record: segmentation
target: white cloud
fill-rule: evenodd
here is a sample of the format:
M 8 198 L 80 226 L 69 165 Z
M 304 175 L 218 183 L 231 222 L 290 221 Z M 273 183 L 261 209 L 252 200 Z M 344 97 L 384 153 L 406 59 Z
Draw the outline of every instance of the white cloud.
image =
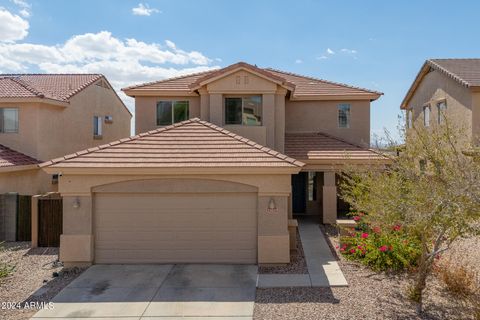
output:
M 20 40 L 25 38 L 28 34 L 29 25 L 28 21 L 17 15 L 13 14 L 4 8 L 0 7 L 0 42 L 12 42 Z
M 325 55 L 322 55 L 315 58 L 318 60 L 324 60 L 329 58 Z
M 160 11 L 158 9 L 149 7 L 148 3 L 142 4 L 144 3 L 139 3 L 137 7 L 132 8 L 132 12 L 134 15 L 145 16 L 149 16 L 154 13 L 160 13 Z
M 328 53 L 326 54 L 332 55 L 336 54 L 335 53 L 332 49 L 328 48 L 327 48 L 326 52 Z
M 303 63 L 303 60 L 301 59 L 296 59 L 295 62 L 297 64 L 299 64 Z
M 358 52 L 354 49 L 350 49 L 344 48 L 340 50 L 342 53 L 351 54 L 355 54 Z
M 29 18 L 31 15 L 31 5 L 27 2 L 23 0 L 11 0 L 12 2 L 20 8 L 19 14 L 25 18 Z
M 10 42 L 0 43 L 0 73 L 25 72 L 68 73 L 100 73 L 105 75 L 129 108 L 133 112 L 133 99 L 125 95 L 120 89 L 134 84 L 158 80 L 179 75 L 204 71 L 219 67 L 211 64 L 212 60 L 200 52 L 181 50 L 173 41 L 167 40 L 164 44 L 148 43 L 133 39 L 121 39 L 114 37 L 109 31 L 102 31 L 97 33 L 89 33 L 73 36 L 64 43 L 50 46 L 41 44 Z

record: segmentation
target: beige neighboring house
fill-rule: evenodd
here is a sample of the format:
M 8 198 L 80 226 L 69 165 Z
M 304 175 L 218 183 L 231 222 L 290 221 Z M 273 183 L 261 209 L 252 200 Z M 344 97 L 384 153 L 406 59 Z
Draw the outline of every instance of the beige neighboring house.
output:
M 135 98 L 136 120 L 136 136 L 116 141 L 50 161 L 41 165 L 50 174 L 62 172 L 59 185 L 64 205 L 64 224 L 59 257 L 67 266 L 97 263 L 254 263 L 265 264 L 288 263 L 290 258 L 288 221 L 298 215 L 311 215 L 320 223 L 335 223 L 342 202 L 337 201 L 336 172 L 346 164 L 375 165 L 388 163 L 389 159 L 369 149 L 370 135 L 370 103 L 380 97 L 381 93 L 346 85 L 271 69 L 265 69 L 242 62 L 221 69 L 143 84 L 123 89 L 126 94 Z
M 0 74 L 0 194 L 15 193 L 22 195 L 34 195 L 58 190 L 58 175 L 46 173 L 38 168 L 39 163 L 79 150 L 91 147 L 128 136 L 130 131 L 131 114 L 103 75 L 97 74 Z M 0 205 L 1 230 L 6 228 L 1 218 L 7 215 L 5 206 Z
M 442 123 L 445 118 L 442 113 L 458 126 L 466 130 L 467 139 L 478 145 L 480 136 L 480 59 L 430 59 L 425 62 L 407 93 L 401 105 L 401 109 L 406 111 L 407 127 L 417 126 L 430 126 Z

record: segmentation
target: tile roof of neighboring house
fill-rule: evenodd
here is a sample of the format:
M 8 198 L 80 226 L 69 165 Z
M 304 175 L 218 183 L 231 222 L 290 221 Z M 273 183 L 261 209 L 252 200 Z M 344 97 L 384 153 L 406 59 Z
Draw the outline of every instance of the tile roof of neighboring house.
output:
M 370 160 L 381 161 L 389 161 L 389 158 L 377 152 L 367 148 L 363 148 L 359 146 L 331 136 L 323 133 L 287 133 L 285 137 L 285 152 L 288 156 L 293 157 L 302 161 L 307 161 L 324 160 L 340 162 L 350 160 L 357 160 L 366 161 Z
M 413 83 L 402 102 L 401 107 L 403 109 L 407 108 L 409 102 L 415 91 L 426 74 L 427 74 L 432 70 L 436 70 L 442 73 L 456 81 L 460 84 L 468 88 L 473 87 L 480 87 L 480 58 L 473 59 L 432 59 L 426 60 L 416 77 Z
M 32 165 L 42 163 L 38 160 L 24 154 L 11 149 L 5 146 L 0 144 L 0 168 L 10 167 L 17 166 Z
M 195 118 L 152 131 L 97 147 L 82 151 L 43 163 L 42 167 L 48 166 L 66 168 L 193 168 L 199 168 L 270 167 L 302 167 L 303 163 L 212 124 Z
M 328 96 L 336 95 L 341 96 L 349 96 L 364 97 L 373 99 L 377 99 L 383 93 L 365 89 L 306 76 L 299 75 L 269 68 L 261 68 L 242 62 L 240 62 L 221 69 L 212 70 L 200 73 L 173 78 L 131 86 L 121 90 L 133 92 L 158 91 L 179 91 L 192 92 L 194 87 L 200 83 L 211 78 L 215 78 L 231 71 L 236 68 L 244 68 L 249 69 L 272 79 L 280 82 L 288 88 L 292 88 L 294 96 L 303 97 Z
M 68 102 L 71 97 L 104 76 L 100 74 L 0 74 L 0 98 L 44 98 L 64 102 Z

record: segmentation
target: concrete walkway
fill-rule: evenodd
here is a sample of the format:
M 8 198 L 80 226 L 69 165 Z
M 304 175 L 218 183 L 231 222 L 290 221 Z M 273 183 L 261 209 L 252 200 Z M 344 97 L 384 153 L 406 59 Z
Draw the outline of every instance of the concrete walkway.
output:
M 75 319 L 79 318 L 96 319 L 157 319 L 172 320 L 187 317 L 198 319 L 232 319 L 243 320 L 252 319 L 256 290 L 257 266 L 251 265 L 94 265 L 87 270 L 58 294 L 52 301 L 54 305 L 53 309 L 44 309 L 35 314 L 33 319 Z
M 330 287 L 349 286 L 340 268 L 327 243 L 325 237 L 316 222 L 305 220 L 299 220 L 299 231 L 308 270 L 308 274 L 259 274 L 257 287 L 262 288 L 287 287 Z

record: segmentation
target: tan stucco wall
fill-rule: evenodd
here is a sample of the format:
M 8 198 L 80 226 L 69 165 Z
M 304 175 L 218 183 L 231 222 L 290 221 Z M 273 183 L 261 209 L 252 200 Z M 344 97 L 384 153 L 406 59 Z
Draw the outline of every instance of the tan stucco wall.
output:
M 65 107 L 45 104 L 21 103 L 1 103 L 0 107 L 14 107 L 19 108 L 19 133 L 0 133 L 0 143 L 6 146 L 40 160 L 45 161 L 77 151 L 130 136 L 130 122 L 131 116 L 113 91 L 93 84 L 72 97 L 69 105 Z M 108 115 L 113 116 L 113 124 L 103 124 L 103 139 L 97 140 L 93 138 L 93 115 L 103 116 Z
M 323 132 L 350 142 L 366 146 L 370 144 L 370 101 L 291 101 L 287 100 L 285 106 L 285 130 L 287 133 L 300 132 Z M 350 128 L 338 128 L 338 105 L 344 103 L 351 104 L 350 113 Z
M 472 95 L 472 137 L 474 142 L 476 146 L 480 146 L 480 91 L 478 92 L 473 92 Z
M 60 178 L 59 190 L 63 197 L 63 231 L 60 248 L 60 258 L 68 265 L 81 265 L 90 263 L 94 260 L 85 261 L 86 257 L 93 257 L 94 239 L 94 230 L 92 224 L 94 211 L 93 192 L 122 192 L 129 190 L 151 192 L 147 184 L 142 183 L 145 179 L 159 181 L 159 185 L 155 192 L 162 192 L 162 186 L 168 186 L 165 192 L 176 192 L 176 184 L 181 182 L 178 175 L 173 174 L 169 175 L 71 175 L 67 173 Z M 177 189 L 191 193 L 211 191 L 216 189 L 216 182 L 230 182 L 231 191 L 235 192 L 235 184 L 240 184 L 237 188 L 254 188 L 258 195 L 258 263 L 289 263 L 289 238 L 287 225 L 288 209 L 288 197 L 291 191 L 290 174 L 260 174 L 196 175 L 182 175 L 180 179 L 188 179 L 201 180 L 203 183 L 195 184 L 197 189 L 189 190 Z M 271 198 L 275 200 L 277 208 L 275 212 L 266 212 Z M 80 208 L 74 208 L 72 203 L 78 199 L 80 203 Z
M 156 106 L 158 101 L 163 100 L 176 100 L 189 101 L 189 117 L 191 118 L 200 117 L 200 97 L 188 97 L 176 96 L 154 97 L 150 97 L 137 96 L 135 99 L 135 133 L 138 134 L 159 128 L 162 126 L 157 126 L 156 121 Z
M 431 107 L 430 118 L 430 125 L 436 124 L 438 115 L 437 108 L 437 103 L 443 100 L 447 101 L 447 109 L 446 116 L 450 119 L 458 126 L 462 127 L 470 140 L 472 132 L 472 96 L 471 91 L 454 80 L 435 70 L 425 75 L 425 76 L 414 93 L 408 104 L 408 108 L 414 110 L 413 119 L 416 126 L 423 126 L 424 122 L 423 110 L 423 106 L 429 103 Z
M 33 169 L 31 170 L 19 171 L 4 173 L 0 173 L 0 194 L 9 192 L 13 192 L 25 195 L 31 195 L 42 194 L 49 192 L 56 191 L 58 185 L 52 183 L 52 176 L 39 169 Z
M 71 98 L 70 104 L 66 107 L 53 105 L 34 103 L 1 103 L 0 107 L 14 107 L 19 109 L 19 128 L 18 133 L 0 133 L 0 143 L 17 151 L 21 152 L 39 160 L 45 161 L 78 151 L 130 136 L 130 127 L 131 115 L 112 90 L 92 84 Z M 8 184 L 6 178 L 0 181 L 0 188 L 21 193 L 15 190 L 28 190 L 30 195 L 34 191 L 52 191 L 51 177 L 40 171 L 36 174 L 42 178 L 28 178 L 24 176 L 32 176 L 20 173 L 8 176 Z M 107 115 L 113 116 L 113 123 L 102 123 L 102 139 L 93 139 L 93 115 L 105 117 Z M 23 185 L 28 181 L 34 185 Z M 19 179 L 13 179 L 16 175 Z

